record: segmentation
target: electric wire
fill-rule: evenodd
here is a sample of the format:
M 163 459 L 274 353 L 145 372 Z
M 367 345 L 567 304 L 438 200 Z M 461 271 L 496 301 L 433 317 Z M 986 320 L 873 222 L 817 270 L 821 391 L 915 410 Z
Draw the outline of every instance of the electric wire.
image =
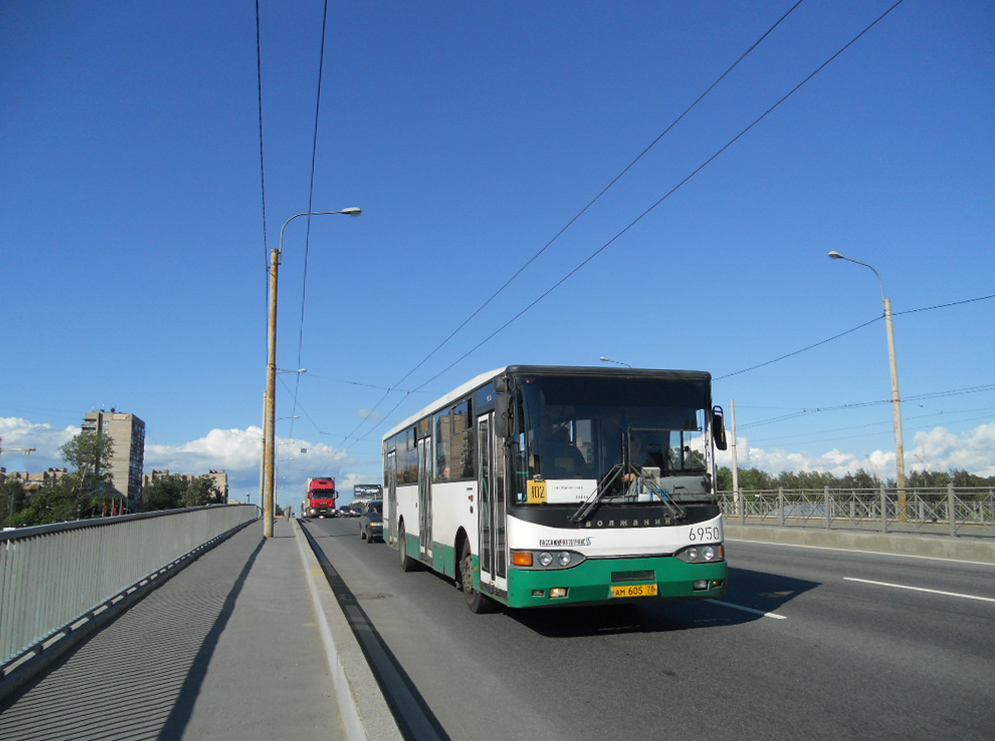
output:
M 787 414 L 754 422 L 738 425 L 738 429 L 747 429 L 788 420 L 821 412 L 889 404 L 894 402 L 890 399 L 882 399 L 869 401 L 800 409 Z M 995 390 L 995 384 L 991 384 L 915 395 L 903 398 L 900 402 L 905 403 L 977 393 L 989 392 Z
M 313 204 L 318 136 L 320 116 L 322 84 L 328 12 L 328 0 L 325 0 L 323 13 L 319 57 L 317 87 L 311 157 L 311 165 L 308 202 L 302 282 L 300 318 L 297 354 L 297 368 L 301 367 L 304 336 L 307 284 L 309 251 Z M 293 395 L 292 414 L 296 414 L 300 384 L 300 375 L 298 372 L 294 388 Z M 293 433 L 293 420 L 291 420 L 291 436 Z
M 764 367 L 785 359 L 795 356 L 851 334 L 884 318 L 883 312 L 880 316 L 832 336 L 776 358 L 725 375 L 713 377 L 714 382 Z M 746 428 L 761 424 L 784 421 L 819 411 L 893 403 L 891 399 L 882 400 L 829 407 L 822 407 L 812 410 L 792 410 L 791 413 L 767 420 L 746 424 Z M 904 397 L 900 402 L 914 401 L 948 395 L 955 395 L 995 389 L 995 386 L 982 386 L 929 394 Z M 903 311 L 895 314 L 910 314 L 958 306 L 983 300 L 995 298 L 991 295 Z M 393 414 L 410 395 L 419 391 L 438 376 L 431 378 L 420 386 L 413 389 L 406 390 L 404 396 L 383 416 L 380 421 L 370 432 L 376 429 Z M 362 437 L 355 437 L 358 426 L 342 442 L 352 439 L 359 441 L 367 439 L 366 434 Z M 398 389 L 388 388 L 388 393 Z M 386 398 L 386 393 L 381 399 Z
M 893 312 L 893 315 L 898 315 L 915 313 L 956 306 L 987 300 L 995 298 L 995 294 L 943 304 L 915 309 L 906 310 L 899 312 Z
M 898 0 L 882 13 L 759 116 L 700 165 L 604 244 L 511 318 L 461 356 L 416 388 L 406 393 L 396 405 L 374 426 L 374 430 L 384 423 L 412 392 L 419 390 L 453 368 L 505 329 L 553 292 L 601 253 L 613 244 L 633 227 L 692 179 L 805 85 L 903 3 L 905 0 Z M 878 321 L 883 318 L 883 314 L 870 321 L 827 339 L 780 357 L 715 379 L 719 380 L 774 363 L 844 336 Z M 344 442 L 355 438 L 356 434 L 389 395 L 389 389 L 363 420 L 349 434 Z M 401 379 L 402 381 L 408 377 L 442 346 L 440 345 Z M 526 268 L 528 263 L 503 286 L 484 305 L 490 301 Z M 464 326 L 465 322 L 441 344 L 444 344 Z M 955 305 L 981 299 L 973 299 L 943 306 Z M 556 237 L 533 258 L 533 260 L 554 241 L 555 241 Z M 470 318 L 479 313 L 480 308 Z
M 269 252 L 267 242 L 266 200 L 263 135 L 263 109 L 262 86 L 261 55 L 261 24 L 259 0 L 256 0 L 255 5 L 256 30 L 257 76 L 257 99 L 259 142 L 261 205 L 264 267 L 268 272 Z
M 805 0 L 798 0 L 688 106 L 647 146 L 541 248 L 444 339 L 431 351 L 394 384 L 395 387 L 401 384 L 446 345 L 531 265 L 589 210 L 683 119 L 788 17 Z M 374 406 L 371 413 L 376 411 L 389 394 L 390 389 Z M 350 438 L 364 423 L 364 419 L 352 432 Z
M 882 314 L 877 317 L 831 337 L 778 357 L 731 373 L 713 377 L 713 381 L 722 380 L 766 366 L 797 355 L 843 337 L 851 333 L 884 319 L 886 315 Z M 995 294 L 926 307 L 911 309 L 893 313 L 894 316 L 917 313 L 958 306 L 995 298 Z
M 905 1 L 898 0 L 764 112 L 655 202 L 610 239 L 519 312 L 466 352 L 416 389 L 422 388 L 453 368 L 501 332 L 543 300 L 604 251 L 680 189 L 805 85 Z
M 727 374 L 713 377 L 713 382 L 725 379 L 751 371 L 786 359 L 800 354 L 843 337 L 879 321 L 884 318 L 884 313 L 882 315 L 838 334 L 776 358 L 756 364 L 752 366 Z
M 682 120 L 805 0 L 799 0 L 785 13 L 714 81 L 647 146 L 590 201 L 540 249 L 531 257 L 502 285 L 473 312 L 434 349 L 409 371 L 398 383 L 402 382 L 432 357 L 514 281 L 569 229 L 645 156 L 658 143 Z
M 820 429 L 815 431 L 755 440 L 750 439 L 750 445 L 768 445 L 786 440 L 794 440 L 833 433 L 841 433 L 859 429 L 878 428 L 878 432 L 869 433 L 860 436 L 880 435 L 884 430 L 891 431 L 893 424 L 889 421 L 881 421 L 863 424 L 829 429 Z M 905 423 L 942 418 L 950 418 L 956 415 L 969 414 L 975 414 L 979 412 L 986 412 L 985 416 L 975 416 L 964 419 L 950 420 L 951 424 L 961 424 L 981 420 L 991 420 L 987 413 L 995 411 L 995 407 L 983 408 L 960 410 L 948 410 L 903 417 L 903 427 L 909 431 L 917 431 L 926 429 L 931 425 L 923 424 L 915 424 L 909 425 Z M 808 439 L 808 443 L 839 439 L 834 436 L 829 438 L 815 439 Z M 848 439 L 857 436 L 848 434 Z

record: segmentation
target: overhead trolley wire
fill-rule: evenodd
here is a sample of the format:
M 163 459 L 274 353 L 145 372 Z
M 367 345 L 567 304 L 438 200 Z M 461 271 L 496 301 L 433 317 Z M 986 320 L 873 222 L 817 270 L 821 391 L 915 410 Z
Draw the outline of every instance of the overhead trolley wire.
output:
M 301 368 L 304 333 L 308 264 L 311 227 L 316 164 L 316 157 L 320 112 L 323 71 L 328 11 L 328 0 L 325 0 L 324 6 L 319 57 L 316 101 L 312 145 L 311 165 L 308 202 L 301 298 L 301 305 L 297 357 L 297 367 Z M 294 387 L 292 415 L 296 415 L 301 374 L 298 372 Z M 290 433 L 292 436 L 294 420 L 292 416 Z
M 799 0 L 786 12 L 714 81 L 647 146 L 590 201 L 540 249 L 531 257 L 501 286 L 473 312 L 434 349 L 405 375 L 398 383 L 401 383 L 444 346 L 513 282 L 572 226 L 620 180 L 658 143 L 683 119 L 727 76 L 761 43 L 805 0 Z
M 539 250 L 530 258 L 504 283 L 429 353 L 396 382 L 394 388 L 402 383 L 446 345 L 569 229 L 623 177 L 728 75 L 774 31 L 804 0 L 798 0 L 717 78 L 678 116 L 589 202 Z M 465 355 L 414 391 L 419 390 L 467 356 Z M 373 414 L 393 389 L 389 388 L 369 413 Z M 368 417 L 360 422 L 347 439 L 352 438 L 353 434 L 367 421 Z M 567 276 L 567 279 L 591 259 L 593 255 Z M 512 322 L 532 307 L 538 300 L 510 321 Z M 546 293 L 539 300 L 560 285 L 562 280 Z M 389 417 L 399 404 L 384 417 Z M 495 334 L 506 328 L 505 324 Z M 480 345 L 469 351 L 474 352 Z M 491 335 L 484 342 L 495 336 Z
M 264 255 L 264 268 L 268 269 L 269 252 L 267 242 L 266 202 L 263 135 L 263 114 L 262 91 L 261 56 L 260 11 L 259 0 L 256 0 L 255 6 L 256 28 L 257 78 L 257 99 L 259 144 L 261 199 L 262 228 Z
M 686 184 L 811 80 L 905 1 L 898 0 L 764 112 L 655 202 L 634 219 L 614 236 L 514 316 L 477 344 L 415 390 L 419 389 L 436 379 L 488 342 L 535 306 L 563 284 Z

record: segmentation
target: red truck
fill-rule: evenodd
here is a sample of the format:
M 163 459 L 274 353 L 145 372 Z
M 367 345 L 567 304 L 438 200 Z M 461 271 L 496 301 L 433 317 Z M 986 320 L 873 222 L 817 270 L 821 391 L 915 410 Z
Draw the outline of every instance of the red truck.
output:
M 307 478 L 307 489 L 304 512 L 305 518 L 317 517 L 322 518 L 336 516 L 336 503 L 337 495 L 334 478 L 328 477 Z

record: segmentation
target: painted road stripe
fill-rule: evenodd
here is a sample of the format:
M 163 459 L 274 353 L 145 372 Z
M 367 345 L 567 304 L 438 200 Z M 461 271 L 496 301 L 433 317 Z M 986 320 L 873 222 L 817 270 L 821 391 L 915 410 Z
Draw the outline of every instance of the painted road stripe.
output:
M 786 616 L 734 604 L 719 600 L 709 599 L 708 602 L 743 611 L 759 615 L 765 617 L 782 620 L 787 618 Z
M 949 592 L 918 587 L 896 584 L 882 582 L 857 578 L 844 577 L 844 580 L 860 583 L 907 590 L 927 593 L 945 596 L 949 596 L 986 602 L 995 603 L 995 598 Z

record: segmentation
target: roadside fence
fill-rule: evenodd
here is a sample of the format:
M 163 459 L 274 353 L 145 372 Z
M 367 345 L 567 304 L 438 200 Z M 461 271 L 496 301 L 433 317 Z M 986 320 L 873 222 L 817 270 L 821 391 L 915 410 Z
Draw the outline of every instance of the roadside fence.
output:
M 789 527 L 861 530 L 885 533 L 917 533 L 941 536 L 995 537 L 995 489 L 946 486 L 942 488 L 888 488 L 883 486 L 877 489 L 848 489 L 792 490 L 787 489 L 725 492 L 718 493 L 722 513 L 731 524 Z
M 212 506 L 122 516 L 17 529 L 0 533 L 0 682 L 22 665 L 89 623 L 99 623 L 121 605 L 129 603 L 163 581 L 165 574 L 259 517 L 258 507 L 247 505 L 218 505 Z

